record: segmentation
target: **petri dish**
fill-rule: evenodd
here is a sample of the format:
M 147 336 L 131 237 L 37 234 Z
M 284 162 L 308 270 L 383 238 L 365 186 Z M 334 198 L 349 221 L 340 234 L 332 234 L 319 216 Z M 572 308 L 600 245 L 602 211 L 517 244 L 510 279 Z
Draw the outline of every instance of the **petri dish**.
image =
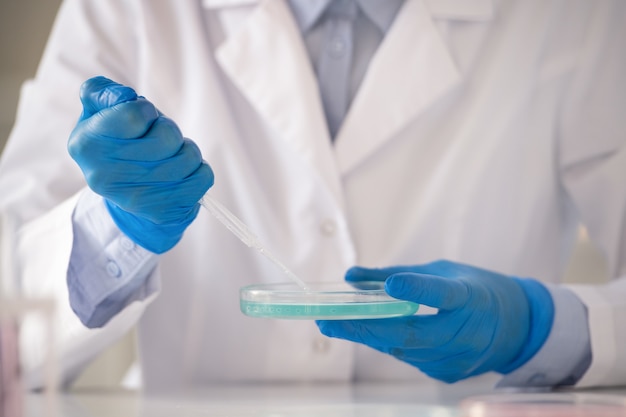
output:
M 406 316 L 415 314 L 418 309 L 418 304 L 393 298 L 384 291 L 384 282 L 338 283 L 313 283 L 307 284 L 307 289 L 303 289 L 296 284 L 291 282 L 284 283 L 260 284 L 245 286 L 240 289 L 240 309 L 245 315 L 260 318 L 291 319 L 322 319 L 326 320 L 386 318 Z

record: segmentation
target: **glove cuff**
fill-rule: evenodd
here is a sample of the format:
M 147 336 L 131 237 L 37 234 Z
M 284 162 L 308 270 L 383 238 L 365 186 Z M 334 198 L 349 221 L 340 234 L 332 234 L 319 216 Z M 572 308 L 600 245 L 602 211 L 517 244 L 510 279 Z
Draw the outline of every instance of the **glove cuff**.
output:
M 152 252 L 159 254 L 166 252 L 178 243 L 188 225 L 194 220 L 198 213 L 200 207 L 198 203 L 181 222 L 162 224 L 156 224 L 146 219 L 137 216 L 122 209 L 108 200 L 104 199 L 106 206 L 117 227 L 135 243 Z
M 521 351 L 515 359 L 505 367 L 497 370 L 497 372 L 504 374 L 512 372 L 523 365 L 535 355 L 543 345 L 551 331 L 554 318 L 554 303 L 550 293 L 544 285 L 533 279 L 527 279 L 513 278 L 515 282 L 520 285 L 526 296 L 529 305 L 530 315 L 530 323 L 528 336 L 523 346 Z

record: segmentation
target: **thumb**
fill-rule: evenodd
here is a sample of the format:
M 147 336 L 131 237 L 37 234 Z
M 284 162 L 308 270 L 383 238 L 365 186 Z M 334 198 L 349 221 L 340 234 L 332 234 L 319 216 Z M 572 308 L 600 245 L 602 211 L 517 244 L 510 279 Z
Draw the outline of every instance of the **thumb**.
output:
M 355 283 L 365 281 L 384 281 L 391 275 L 402 272 L 409 272 L 415 267 L 409 266 L 397 266 L 382 268 L 368 268 L 356 266 L 351 268 L 345 273 L 345 281 Z
M 82 84 L 80 92 L 80 97 L 83 107 L 83 113 L 80 119 L 85 119 L 102 110 L 124 102 L 136 100 L 138 96 L 132 88 L 122 85 L 102 76 L 98 76 L 89 79 Z
M 445 310 L 453 310 L 464 306 L 469 299 L 470 293 L 467 285 L 459 280 L 431 275 L 406 272 L 395 274 L 388 278 L 385 284 L 385 290 L 392 297 Z
M 147 133 L 154 123 L 160 116 L 158 109 L 150 102 L 143 97 L 139 97 L 133 89 L 100 76 L 89 79 L 81 85 L 80 98 L 84 108 L 78 123 L 83 125 L 82 133 L 86 132 L 105 137 L 124 139 L 131 139 L 143 137 Z

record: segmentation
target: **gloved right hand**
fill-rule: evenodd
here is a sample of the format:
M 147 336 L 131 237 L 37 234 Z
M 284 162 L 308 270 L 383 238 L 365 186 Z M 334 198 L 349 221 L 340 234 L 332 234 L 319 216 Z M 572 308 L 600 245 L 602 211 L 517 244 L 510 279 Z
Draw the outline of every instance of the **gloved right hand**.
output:
M 554 305 L 551 294 L 545 286 L 535 280 L 518 278 L 451 261 L 439 261 L 423 265 L 399 266 L 380 269 L 351 268 L 345 276 L 348 282 L 385 281 L 385 290 L 392 297 L 438 308 L 438 314 L 367 320 L 334 320 L 318 321 L 322 334 L 364 344 L 414 366 L 433 378 L 450 383 L 490 371 L 506 374 L 516 370 L 537 353 L 551 332 L 554 315 Z
M 104 198 L 108 210 L 117 226 L 137 244 L 155 253 L 162 253 L 172 248 L 181 238 L 185 229 L 195 218 L 200 208 L 198 201 L 213 184 L 214 178 L 211 168 L 203 160 L 199 149 L 191 140 L 184 138 L 174 122 L 161 114 L 152 103 L 142 97 L 138 97 L 134 90 L 102 77 L 95 77 L 86 81 L 81 88 L 80 96 L 83 106 L 83 112 L 69 139 L 67 150 L 80 167 L 90 188 Z

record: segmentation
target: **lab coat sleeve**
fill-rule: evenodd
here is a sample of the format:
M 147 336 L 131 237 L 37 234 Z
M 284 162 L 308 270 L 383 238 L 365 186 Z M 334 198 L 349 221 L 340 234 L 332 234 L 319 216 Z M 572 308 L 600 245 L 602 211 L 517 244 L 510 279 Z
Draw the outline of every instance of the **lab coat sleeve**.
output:
M 591 239 L 603 254 L 607 262 L 610 283 L 601 285 L 578 285 L 570 287 L 587 307 L 591 338 L 592 364 L 577 386 L 626 385 L 626 117 L 626 2 L 604 2 L 598 4 L 579 52 L 577 65 L 561 110 L 561 118 L 558 127 L 559 140 L 558 145 L 561 178 L 564 191 L 587 230 Z M 589 277 L 589 282 L 598 281 L 598 277 Z
M 61 384 L 65 386 L 77 376 L 85 365 L 107 346 L 111 344 L 130 329 L 139 318 L 145 308 L 158 294 L 158 272 L 153 272 L 142 288 L 145 297 L 136 297 L 142 301 L 131 302 L 104 327 L 97 329 L 89 329 L 84 326 L 69 304 L 68 288 L 65 280 L 73 239 L 71 218 L 78 199 L 78 194 L 62 203 L 49 212 L 24 225 L 18 232 L 15 257 L 21 268 L 21 283 L 23 296 L 30 299 L 52 299 L 56 301 L 54 314 L 52 347 L 37 317 L 27 318 L 22 324 L 20 332 L 20 344 L 21 362 L 26 386 L 33 389 L 43 386 L 46 354 L 50 348 L 57 354 Z
M 87 0 L 67 0 L 62 4 L 35 78 L 23 85 L 15 125 L 0 161 L 0 210 L 4 216 L 12 219 L 16 229 L 13 259 L 24 297 L 50 298 L 56 301 L 54 344 L 60 359 L 60 373 L 63 384 L 71 381 L 85 364 L 134 325 L 147 305 L 158 293 L 158 268 L 154 268 L 142 291 L 152 294 L 141 301 L 132 302 L 103 328 L 92 330 L 85 327 L 71 309 L 66 281 L 73 240 L 72 217 L 80 192 L 86 186 L 82 174 L 67 152 L 67 139 L 81 112 L 78 90 L 83 81 L 95 75 L 103 75 L 133 87 L 137 75 L 137 40 L 134 32 L 139 20 L 137 3 L 120 0 L 95 1 Z M 44 352 L 48 347 L 41 329 L 34 321 L 25 320 L 20 333 L 21 357 L 27 385 L 33 388 L 41 386 Z
M 70 305 L 83 324 L 90 328 L 101 327 L 132 302 L 145 300 L 151 293 L 146 289 L 154 286 L 146 282 L 152 270 L 156 267 L 159 256 L 137 245 L 120 231 L 109 214 L 102 197 L 85 188 L 79 199 L 72 220 L 74 237 L 67 276 Z

